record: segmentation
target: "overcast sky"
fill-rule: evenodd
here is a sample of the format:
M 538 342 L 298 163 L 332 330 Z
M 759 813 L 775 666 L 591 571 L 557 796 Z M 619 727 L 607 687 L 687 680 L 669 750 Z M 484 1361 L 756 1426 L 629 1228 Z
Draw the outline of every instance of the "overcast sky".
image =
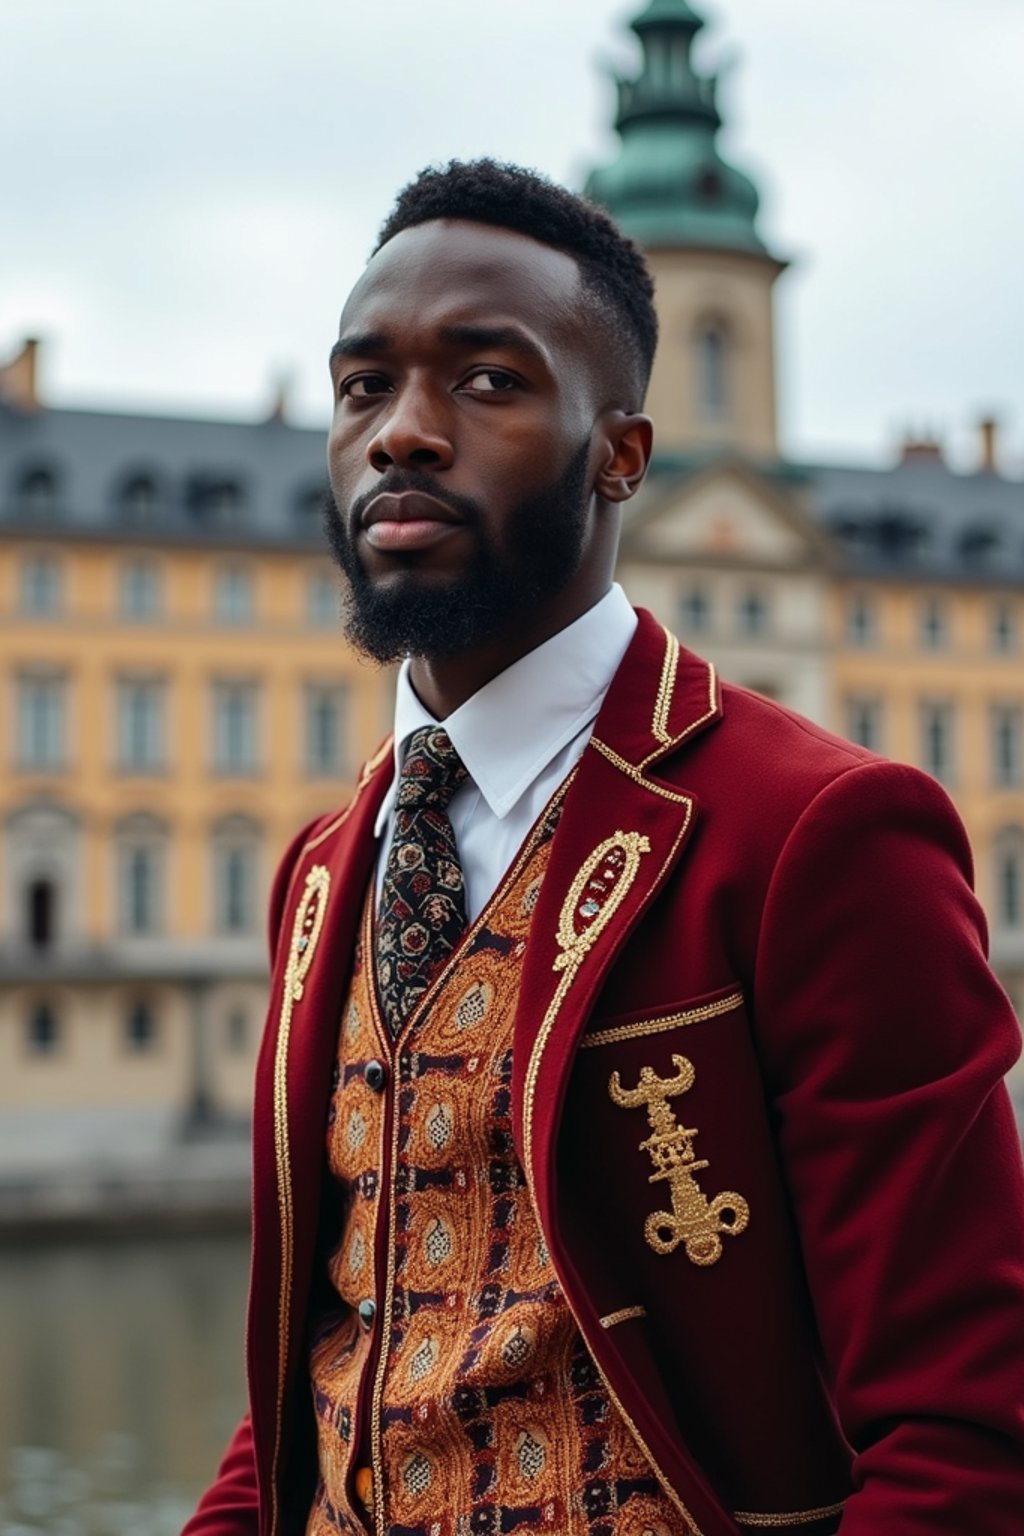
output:
M 517 0 L 506 6 L 449 0 L 0 0 L 0 360 L 29 332 L 45 337 L 44 388 L 52 403 L 245 416 L 265 410 L 275 373 L 291 375 L 296 418 L 319 424 L 328 412 L 326 357 L 340 308 L 396 190 L 426 162 L 488 153 L 536 166 L 571 185 L 614 153 L 613 94 L 604 63 L 635 64 L 635 41 L 624 25 L 642 7 L 595 0 Z M 1024 0 L 694 0 L 711 22 L 698 45 L 703 63 L 729 62 L 721 99 L 728 119 L 722 149 L 762 187 L 762 234 L 795 264 L 778 288 L 783 447 L 794 456 L 884 461 L 906 426 L 944 431 L 962 465 L 972 461 L 974 420 L 988 410 L 1003 417 L 1006 467 L 1024 474 L 1024 198 L 1022 192 Z

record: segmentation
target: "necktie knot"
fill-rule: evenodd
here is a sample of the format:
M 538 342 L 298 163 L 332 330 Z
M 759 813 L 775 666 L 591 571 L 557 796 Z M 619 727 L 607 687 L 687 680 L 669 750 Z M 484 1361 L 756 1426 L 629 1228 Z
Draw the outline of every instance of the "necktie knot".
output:
M 468 772 L 443 726 L 422 726 L 410 736 L 402 767 L 397 796 L 397 808 L 408 811 L 429 807 L 441 811 L 446 811 L 452 796 L 468 776 Z

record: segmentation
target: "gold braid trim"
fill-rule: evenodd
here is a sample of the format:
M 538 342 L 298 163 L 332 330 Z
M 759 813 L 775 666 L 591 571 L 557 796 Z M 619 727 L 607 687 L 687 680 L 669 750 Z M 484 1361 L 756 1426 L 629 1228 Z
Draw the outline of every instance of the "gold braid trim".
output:
M 739 1524 L 750 1528 L 767 1529 L 774 1529 L 811 1524 L 817 1521 L 842 1513 L 846 1501 L 841 1501 L 832 1505 L 805 1511 L 777 1514 L 761 1514 L 745 1512 L 734 1512 L 733 1519 Z
M 602 1328 L 609 1329 L 622 1322 L 630 1320 L 643 1318 L 647 1315 L 645 1307 L 640 1305 L 624 1308 L 600 1318 L 600 1324 Z
M 725 998 L 671 1015 L 608 1028 L 585 1035 L 580 1042 L 581 1049 L 603 1045 L 651 1035 L 677 1027 L 690 1025 L 721 1016 L 741 1006 L 744 1000 L 741 992 L 737 992 Z

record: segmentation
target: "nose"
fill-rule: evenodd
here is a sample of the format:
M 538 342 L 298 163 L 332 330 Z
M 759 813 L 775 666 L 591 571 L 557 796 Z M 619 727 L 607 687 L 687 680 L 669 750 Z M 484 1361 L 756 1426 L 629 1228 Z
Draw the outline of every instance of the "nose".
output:
M 425 468 L 437 470 L 449 467 L 453 461 L 454 451 L 446 407 L 448 402 L 439 400 L 435 392 L 409 380 L 392 399 L 382 416 L 379 428 L 367 446 L 367 456 L 372 466 L 380 472 L 392 466 Z

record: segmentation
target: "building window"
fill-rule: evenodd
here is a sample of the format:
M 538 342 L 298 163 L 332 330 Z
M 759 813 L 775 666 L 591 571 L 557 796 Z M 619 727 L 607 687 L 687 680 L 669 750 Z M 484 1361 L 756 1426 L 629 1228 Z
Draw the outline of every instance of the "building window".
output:
M 877 642 L 877 606 L 874 596 L 866 592 L 855 592 L 850 595 L 847 608 L 847 637 L 850 644 L 858 648 L 869 648 Z
M 710 627 L 711 619 L 711 603 L 706 590 L 700 586 L 693 586 L 684 594 L 680 604 L 681 617 L 684 628 L 694 633 L 706 633 Z
M 122 935 L 129 937 L 150 937 L 160 934 L 163 928 L 166 863 L 166 832 L 163 824 L 149 816 L 136 816 L 121 826 L 118 833 L 118 865 L 119 925 Z
M 1018 705 L 995 705 L 991 712 L 993 783 L 997 788 L 1012 788 L 1021 784 L 1021 761 L 1022 711 Z
M 20 610 L 24 615 L 34 617 L 51 617 L 58 614 L 62 607 L 62 593 L 61 570 L 58 560 L 51 554 L 34 553 L 23 558 L 20 570 Z
M 48 467 L 33 467 L 22 474 L 16 487 L 16 503 L 19 514 L 28 518 L 44 520 L 54 515 L 58 507 L 58 482 L 56 473 Z
M 769 608 L 767 599 L 764 593 L 755 589 L 751 589 L 742 594 L 737 611 L 738 626 L 741 633 L 749 637 L 761 636 L 767 632 L 769 625 Z
M 849 740 L 871 751 L 878 752 L 882 751 L 882 703 L 880 699 L 872 697 L 852 697 L 847 701 L 846 714 L 846 735 Z
M 921 644 L 925 649 L 938 650 L 945 648 L 949 641 L 949 623 L 948 604 L 945 598 L 934 595 L 926 595 L 922 601 L 919 628 Z
M 157 1024 L 155 1012 L 151 1003 L 142 999 L 134 1001 L 125 1016 L 124 1025 L 124 1043 L 129 1052 L 143 1054 L 153 1050 L 157 1043 Z
M 138 774 L 159 772 L 164 768 L 165 742 L 164 720 L 165 706 L 165 685 L 162 679 L 144 679 L 122 678 L 117 682 L 117 721 L 118 767 L 123 772 Z
M 1015 605 L 1010 601 L 1003 599 L 993 603 L 990 616 L 990 633 L 992 650 L 999 654 L 1009 654 L 1015 652 L 1017 645 L 1017 618 Z
M 954 709 L 951 703 L 943 701 L 927 701 L 921 705 L 920 715 L 921 735 L 921 762 L 925 770 L 941 781 L 947 783 L 952 781 L 954 773 Z
M 140 473 L 129 476 L 122 484 L 117 496 L 117 510 L 121 521 L 132 526 L 141 527 L 152 524 L 159 510 L 160 496 L 157 482 L 151 475 Z
M 997 837 L 995 844 L 994 872 L 995 880 L 995 924 L 1002 929 L 1020 929 L 1024 924 L 1024 836 L 1018 828 L 1008 828 Z
M 316 628 L 336 628 L 340 618 L 340 591 L 337 580 L 330 571 L 318 569 L 309 573 L 307 589 L 307 615 L 310 626 Z
M 342 684 L 309 683 L 305 691 L 306 723 L 306 771 L 313 777 L 335 775 L 341 771 L 345 757 L 346 690 Z
M 249 1016 L 247 1010 L 239 1005 L 230 1010 L 226 1019 L 226 1043 L 228 1051 L 232 1054 L 245 1054 L 249 1048 Z
M 60 771 L 65 765 L 66 744 L 65 739 L 66 681 L 62 676 L 24 674 L 17 679 L 17 760 L 20 768 L 29 771 Z
M 231 477 L 214 473 L 194 475 L 188 482 L 185 489 L 185 503 L 191 518 L 203 527 L 231 530 L 241 527 L 245 519 L 245 506 L 242 487 L 239 481 Z
M 299 537 L 321 540 L 323 535 L 324 515 L 328 497 L 328 489 L 326 484 L 318 483 L 304 486 L 297 491 L 294 500 L 294 525 Z
M 214 712 L 214 768 L 221 774 L 248 775 L 256 772 L 258 764 L 257 737 L 257 719 L 258 685 L 253 682 L 220 680 L 214 684 L 213 702 Z
M 139 558 L 126 561 L 120 569 L 119 604 L 121 617 L 129 621 L 140 622 L 151 621 L 159 616 L 161 605 L 160 571 L 155 561 Z
M 55 1053 L 60 1047 L 60 1026 L 58 1016 L 53 1005 L 46 1001 L 41 1001 L 33 1005 L 27 1017 L 26 1038 L 28 1049 L 32 1054 L 47 1055 Z
M 720 320 L 704 321 L 698 328 L 695 337 L 696 398 L 700 415 L 707 421 L 722 422 L 728 419 L 731 413 L 729 369 L 730 357 L 730 342 L 727 328 Z
M 259 917 L 258 913 L 261 837 L 260 828 L 247 818 L 238 816 L 225 819 L 214 830 L 214 865 L 215 927 L 217 932 L 228 935 L 247 935 L 257 932 Z
M 55 941 L 57 926 L 57 887 L 51 879 L 43 877 L 29 881 L 25 889 L 25 931 L 29 945 L 34 950 L 41 951 L 49 949 Z
M 218 622 L 233 625 L 245 624 L 251 622 L 253 610 L 253 587 L 251 573 L 247 568 L 238 566 L 226 566 L 218 569 L 215 576 L 214 599 L 215 616 Z

